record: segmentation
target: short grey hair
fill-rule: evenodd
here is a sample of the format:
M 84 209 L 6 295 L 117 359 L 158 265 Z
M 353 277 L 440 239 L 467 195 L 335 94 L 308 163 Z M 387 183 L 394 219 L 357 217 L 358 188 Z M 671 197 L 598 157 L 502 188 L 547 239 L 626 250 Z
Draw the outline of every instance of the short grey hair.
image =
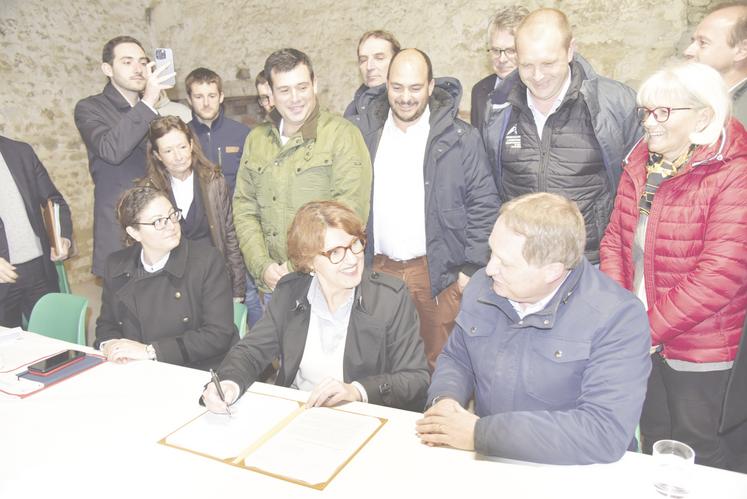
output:
M 704 64 L 692 62 L 685 62 L 668 66 L 656 72 L 642 83 L 637 95 L 637 105 L 650 108 L 676 104 L 682 106 L 690 106 L 696 108 L 709 108 L 713 111 L 711 120 L 703 130 L 691 132 L 689 139 L 693 144 L 708 145 L 715 143 L 722 131 L 731 114 L 731 101 L 727 87 L 721 75 L 714 69 Z
M 514 35 L 517 27 L 529 13 L 528 9 L 521 5 L 515 4 L 500 9 L 490 18 L 487 35 L 489 45 L 494 32 L 501 30 L 505 30 Z

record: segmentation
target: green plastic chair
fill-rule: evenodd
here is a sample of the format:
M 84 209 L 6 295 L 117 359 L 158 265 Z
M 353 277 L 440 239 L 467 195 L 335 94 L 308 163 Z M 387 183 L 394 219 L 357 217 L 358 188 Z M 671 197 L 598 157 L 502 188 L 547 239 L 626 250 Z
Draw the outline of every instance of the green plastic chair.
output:
M 245 304 L 241 303 L 237 303 L 233 302 L 233 314 L 234 322 L 239 332 L 239 337 L 242 338 L 245 336 L 248 330 L 247 319 L 248 312 Z
M 60 293 L 71 294 L 69 283 L 63 261 L 59 261 L 55 263 L 58 276 L 58 280 L 59 290 Z
M 88 305 L 88 299 L 73 294 L 57 293 L 48 293 L 38 300 L 32 311 L 27 330 L 35 333 L 81 345 L 86 345 L 85 325 L 86 313 Z

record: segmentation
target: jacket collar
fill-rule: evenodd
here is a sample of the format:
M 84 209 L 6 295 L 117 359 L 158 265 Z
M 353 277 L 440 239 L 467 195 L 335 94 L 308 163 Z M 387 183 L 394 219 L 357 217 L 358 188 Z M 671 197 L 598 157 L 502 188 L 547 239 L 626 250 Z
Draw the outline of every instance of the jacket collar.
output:
M 224 108 L 222 103 L 219 108 L 219 113 L 209 126 L 200 121 L 192 109 L 192 123 L 198 133 L 205 133 L 219 129 L 222 125 L 224 120 Z
M 189 242 L 186 238 L 182 236 L 179 245 L 171 251 L 170 257 L 163 270 L 168 273 L 177 278 L 182 278 L 185 273 L 189 251 Z M 142 248 L 140 244 L 135 244 L 128 255 L 115 263 L 111 276 L 115 278 L 124 275 L 134 276 L 140 267 L 139 261 Z
M 581 262 L 571 271 L 548 304 L 542 310 L 526 316 L 519 322 L 520 326 L 549 330 L 553 328 L 560 308 L 566 304 L 577 287 L 584 272 L 591 271 L 591 264 L 583 256 Z M 499 296 L 494 292 L 491 284 L 492 280 L 487 276 L 487 284 L 476 301 L 480 303 L 496 306 L 508 316 L 513 318 L 518 316 L 507 298 Z
M 310 304 L 307 296 L 312 280 L 312 276 L 306 273 L 296 272 L 289 275 L 285 280 L 292 280 L 297 279 L 301 282 L 293 289 L 294 293 L 290 301 L 290 307 L 289 312 L 307 312 L 310 308 Z M 369 287 L 366 281 L 371 275 L 365 270 L 360 284 L 356 287 L 354 296 L 353 311 L 359 311 L 367 315 L 370 315 L 364 304 L 368 302 Z
M 321 113 L 319 103 L 318 97 L 317 95 L 316 105 L 309 116 L 296 133 L 301 133 L 302 139 L 305 141 L 317 138 L 317 132 L 318 120 Z M 280 130 L 280 124 L 282 117 L 275 107 L 273 108 L 269 116 L 270 120 L 278 134 L 279 138 Z
M 104 88 L 103 95 L 119 110 L 128 110 L 132 107 L 128 101 L 124 97 L 113 85 L 110 80 Z

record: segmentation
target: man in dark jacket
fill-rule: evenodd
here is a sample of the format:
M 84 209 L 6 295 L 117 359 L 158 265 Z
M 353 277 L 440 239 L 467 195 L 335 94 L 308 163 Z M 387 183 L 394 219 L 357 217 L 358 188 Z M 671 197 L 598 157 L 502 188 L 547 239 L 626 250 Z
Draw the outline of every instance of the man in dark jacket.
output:
M 474 271 L 485 264 L 488 254 L 487 239 L 500 206 L 478 132 L 457 117 L 461 88 L 457 80 L 450 78 L 433 79 L 431 63 L 427 55 L 416 49 L 407 49 L 395 55 L 390 66 L 386 92 L 382 90 L 373 100 L 359 124 L 374 164 L 372 203 L 367 231 L 368 239 L 367 256 L 373 259 L 373 269 L 397 276 L 406 282 L 418 310 L 426 355 L 432 368 L 453 326 L 462 291 Z
M 133 181 L 145 175 L 145 138 L 150 122 L 158 116 L 154 106 L 159 99 L 161 90 L 170 87 L 161 83 L 175 74 L 160 74 L 167 66 L 154 70 L 154 63 L 149 63 L 141 44 L 134 38 L 127 36 L 118 36 L 105 44 L 102 54 L 102 72 L 110 79 L 102 93 L 85 98 L 77 103 L 74 114 L 75 123 L 86 145 L 89 161 L 89 168 L 94 184 L 93 274 L 103 277 L 105 273 L 105 263 L 108 255 L 123 247 L 123 235 L 115 216 L 115 205 L 123 191 L 133 186 Z
M 636 116 L 635 92 L 623 84 L 597 75 L 584 59 L 574 55 L 574 42 L 568 21 L 562 12 L 552 9 L 540 9 L 531 13 L 516 30 L 518 67 L 491 96 L 491 108 L 482 131 L 496 184 L 503 203 L 522 194 L 534 192 L 552 192 L 561 194 L 577 202 L 586 222 L 587 239 L 586 256 L 593 264 L 599 264 L 599 245 L 611 212 L 623 158 L 641 136 L 641 128 Z
M 583 256 L 585 233 L 583 219 L 576 205 L 561 196 L 545 193 L 524 195 L 505 204 L 490 236 L 491 257 L 486 268 L 476 272 L 466 289 L 455 329 L 439 358 L 428 394 L 429 408 L 415 427 L 423 442 L 432 445 L 448 445 L 498 457 L 551 464 L 584 464 L 614 462 L 635 445 L 634 436 L 644 401 L 651 366 L 649 327 L 645 310 L 639 300 L 593 266 Z M 475 414 L 464 409 L 474 395 Z
M 376 95 L 381 87 L 385 84 L 390 63 L 393 56 L 400 51 L 400 43 L 392 33 L 382 30 L 375 30 L 364 33 L 360 38 L 357 49 L 357 57 L 361 76 L 363 83 L 356 91 L 354 97 L 345 110 L 344 117 L 357 124 L 361 114 L 365 113 L 366 105 L 372 95 Z
M 529 12 L 524 6 L 517 5 L 500 8 L 491 19 L 488 30 L 488 42 L 489 46 L 487 50 L 490 56 L 493 73 L 482 79 L 473 86 L 471 93 L 471 104 L 470 119 L 472 126 L 478 128 L 482 127 L 489 96 L 516 67 L 515 29 Z
M 59 291 L 56 271 L 53 262 L 67 258 L 70 249 L 72 236 L 72 224 L 70 210 L 64 199 L 52 182 L 46 170 L 32 149 L 30 145 L 0 136 L 0 325 L 8 327 L 20 326 L 22 313 L 28 318 L 37 300 L 46 293 Z M 59 206 L 59 218 L 62 247 L 59 253 L 52 247 L 44 225 L 41 205 L 46 203 L 49 198 Z

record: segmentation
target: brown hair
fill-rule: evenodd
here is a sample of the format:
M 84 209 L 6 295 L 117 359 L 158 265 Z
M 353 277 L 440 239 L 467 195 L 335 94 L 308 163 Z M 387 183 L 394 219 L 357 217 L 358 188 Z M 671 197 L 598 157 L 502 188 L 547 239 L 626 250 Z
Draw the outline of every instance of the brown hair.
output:
M 575 202 L 559 195 L 544 192 L 522 195 L 502 205 L 499 218 L 508 229 L 525 238 L 522 254 L 525 260 L 531 265 L 540 266 L 558 262 L 563 264 L 566 269 L 571 269 L 578 265 L 584 253 L 586 236 L 584 220 Z
M 191 96 L 191 86 L 194 84 L 206 83 L 207 84 L 215 83 L 217 87 L 218 92 L 222 94 L 222 78 L 215 72 L 209 69 L 202 67 L 198 67 L 188 74 L 185 80 L 185 85 L 188 96 Z
M 731 8 L 741 8 L 742 10 L 740 14 L 734 19 L 734 23 L 727 37 L 728 45 L 732 48 L 747 38 L 747 2 L 741 1 L 734 1 L 719 4 L 712 8 L 708 13 L 709 15 L 719 11 Z
M 164 116 L 153 120 L 150 124 L 148 135 L 146 162 L 146 177 L 137 181 L 140 185 L 149 184 L 156 188 L 171 194 L 171 183 L 168 171 L 156 154 L 157 150 L 157 140 L 173 130 L 177 130 L 183 133 L 191 144 L 192 148 L 191 166 L 194 172 L 202 179 L 208 181 L 221 173 L 219 168 L 212 163 L 205 157 L 200 145 L 191 128 L 186 125 L 178 116 Z
M 168 199 L 167 194 L 163 191 L 152 186 L 136 186 L 125 191 L 119 198 L 116 208 L 116 216 L 124 232 L 125 236 L 124 244 L 128 246 L 134 244 L 135 240 L 126 232 L 126 228 L 139 222 L 139 217 L 144 208 L 155 199 L 159 197 L 164 197 Z
M 285 48 L 274 52 L 266 59 L 264 67 L 265 75 L 271 88 L 274 88 L 272 77 L 272 72 L 283 73 L 289 72 L 301 65 L 305 65 L 308 69 L 311 81 L 315 80 L 313 67 L 310 59 L 305 53 L 293 48 Z
M 288 257 L 294 268 L 303 272 L 310 272 L 312 259 L 324 250 L 324 241 L 327 228 L 336 228 L 365 241 L 365 227 L 356 213 L 346 205 L 336 201 L 314 201 L 306 204 L 298 210 L 288 231 Z
M 130 43 L 134 44 L 138 46 L 145 52 L 145 51 L 141 43 L 136 39 L 130 36 L 123 35 L 114 38 L 108 41 L 104 46 L 102 52 L 102 62 L 112 65 L 114 58 L 114 52 L 116 47 L 121 44 Z

